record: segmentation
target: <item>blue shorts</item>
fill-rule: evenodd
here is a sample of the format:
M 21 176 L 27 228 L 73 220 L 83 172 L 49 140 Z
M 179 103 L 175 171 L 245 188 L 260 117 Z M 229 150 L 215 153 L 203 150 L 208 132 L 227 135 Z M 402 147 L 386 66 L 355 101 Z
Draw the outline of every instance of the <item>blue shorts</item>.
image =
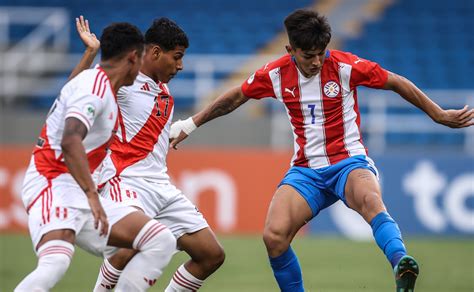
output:
M 342 200 L 346 204 L 344 191 L 348 175 L 352 170 L 361 168 L 371 170 L 378 178 L 378 172 L 372 160 L 368 157 L 364 155 L 358 155 L 343 160 L 333 165 L 317 169 L 313 169 L 305 167 L 291 167 L 279 185 L 289 185 L 296 189 L 299 194 L 306 200 L 312 211 L 313 217 L 317 215 L 322 210 L 330 206 L 338 200 Z

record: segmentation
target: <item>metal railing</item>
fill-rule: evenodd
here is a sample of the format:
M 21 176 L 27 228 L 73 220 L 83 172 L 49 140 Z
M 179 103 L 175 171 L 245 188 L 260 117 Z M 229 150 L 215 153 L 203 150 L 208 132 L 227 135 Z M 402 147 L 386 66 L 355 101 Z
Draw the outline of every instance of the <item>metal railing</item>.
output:
M 21 7 L 0 7 L 0 95 L 4 103 L 8 103 L 18 96 L 23 95 L 28 92 L 33 92 L 38 85 L 38 77 L 49 71 L 57 71 L 66 57 L 64 53 L 68 51 L 70 39 L 69 13 L 65 9 L 61 8 Z M 16 25 L 31 26 L 34 28 L 24 36 L 17 42 L 13 42 L 10 38 L 10 29 Z
M 0 104 L 8 105 L 13 104 L 16 99 L 55 96 L 64 84 L 69 73 L 82 55 L 67 53 L 70 41 L 70 16 L 65 9 L 58 8 L 0 7 Z M 359 94 L 359 106 L 365 109 L 363 116 L 362 130 L 368 134 L 367 146 L 373 151 L 381 153 L 387 146 L 387 133 L 400 134 L 452 133 L 453 130 L 436 124 L 423 114 L 415 111 L 408 114 L 399 114 L 392 109 L 405 109 L 414 107 L 395 94 L 379 90 L 362 90 Z M 182 98 L 189 98 L 197 105 L 203 99 L 214 93 L 222 83 L 224 75 L 233 75 L 240 83 L 256 69 L 277 56 L 245 55 L 186 55 L 184 61 L 184 71 L 169 84 L 173 94 L 177 101 Z M 472 90 L 429 90 L 425 92 L 444 108 L 459 108 L 466 104 L 474 107 L 474 89 Z M 291 147 L 291 134 L 286 114 L 283 109 L 268 111 L 271 122 L 271 145 L 276 148 Z M 9 28 L 14 24 L 29 25 L 35 27 L 23 38 L 11 46 Z M 466 153 L 474 154 L 474 127 L 458 131 L 463 137 L 464 149 Z

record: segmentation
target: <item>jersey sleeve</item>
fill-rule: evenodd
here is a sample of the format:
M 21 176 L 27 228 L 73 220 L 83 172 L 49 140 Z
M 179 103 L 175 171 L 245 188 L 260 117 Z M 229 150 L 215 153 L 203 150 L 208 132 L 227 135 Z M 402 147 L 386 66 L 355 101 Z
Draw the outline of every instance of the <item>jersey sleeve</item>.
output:
M 88 132 L 94 123 L 95 119 L 99 116 L 103 109 L 104 105 L 104 100 L 97 96 L 91 93 L 87 93 L 82 90 L 77 90 L 66 98 L 66 112 L 65 119 L 72 117 L 76 118 L 82 122 L 86 127 Z
M 380 65 L 374 62 L 364 59 L 358 57 L 354 55 L 351 55 L 352 63 L 351 82 L 351 87 L 362 86 L 373 88 L 383 88 L 388 78 L 388 74 L 387 70 L 383 69 Z
M 271 97 L 275 98 L 275 95 L 272 82 L 269 75 L 268 71 L 265 70 L 265 68 L 261 68 L 253 74 L 241 85 L 241 89 L 244 95 L 249 98 L 256 99 L 261 99 L 267 97 Z

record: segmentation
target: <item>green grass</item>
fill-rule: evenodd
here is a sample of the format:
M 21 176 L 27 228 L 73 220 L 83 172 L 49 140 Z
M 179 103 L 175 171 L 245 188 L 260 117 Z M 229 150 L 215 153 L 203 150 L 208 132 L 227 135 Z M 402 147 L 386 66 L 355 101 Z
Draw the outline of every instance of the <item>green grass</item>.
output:
M 306 291 L 336 292 L 341 291 L 394 291 L 394 282 L 391 270 L 384 256 L 373 242 L 353 242 L 346 239 L 306 237 L 296 238 L 293 246 L 298 255 L 303 271 Z M 438 291 L 449 292 L 474 291 L 474 239 L 410 239 L 405 242 L 411 254 L 415 255 L 420 264 L 421 274 L 417 284 L 417 292 L 433 292 Z M 265 249 L 258 236 L 219 236 L 226 250 L 226 262 L 216 273 L 207 280 L 201 291 L 255 292 L 278 291 L 278 289 L 267 260 Z M 0 235 L 0 291 L 12 291 L 16 284 L 35 267 L 36 259 L 31 248 L 31 242 L 28 237 L 21 235 Z M 91 291 L 94 284 L 101 260 L 77 249 L 71 266 L 66 275 L 53 291 Z M 163 291 L 176 267 L 188 258 L 185 253 L 178 253 L 156 285 L 149 291 Z

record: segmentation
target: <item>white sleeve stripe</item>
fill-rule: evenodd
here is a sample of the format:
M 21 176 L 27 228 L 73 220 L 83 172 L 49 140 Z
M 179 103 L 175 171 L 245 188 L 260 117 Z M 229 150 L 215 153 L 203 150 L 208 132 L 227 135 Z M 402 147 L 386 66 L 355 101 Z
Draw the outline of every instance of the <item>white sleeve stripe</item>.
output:
M 279 73 L 280 72 L 280 68 L 277 68 L 270 70 L 268 74 L 270 79 L 271 80 L 275 96 L 280 102 L 283 102 L 283 99 L 281 89 L 281 77 Z
M 69 112 L 68 114 L 67 112 L 65 119 L 72 117 L 76 118 L 82 122 L 86 127 L 88 131 L 91 127 L 91 125 L 89 121 L 82 113 L 78 112 Z

